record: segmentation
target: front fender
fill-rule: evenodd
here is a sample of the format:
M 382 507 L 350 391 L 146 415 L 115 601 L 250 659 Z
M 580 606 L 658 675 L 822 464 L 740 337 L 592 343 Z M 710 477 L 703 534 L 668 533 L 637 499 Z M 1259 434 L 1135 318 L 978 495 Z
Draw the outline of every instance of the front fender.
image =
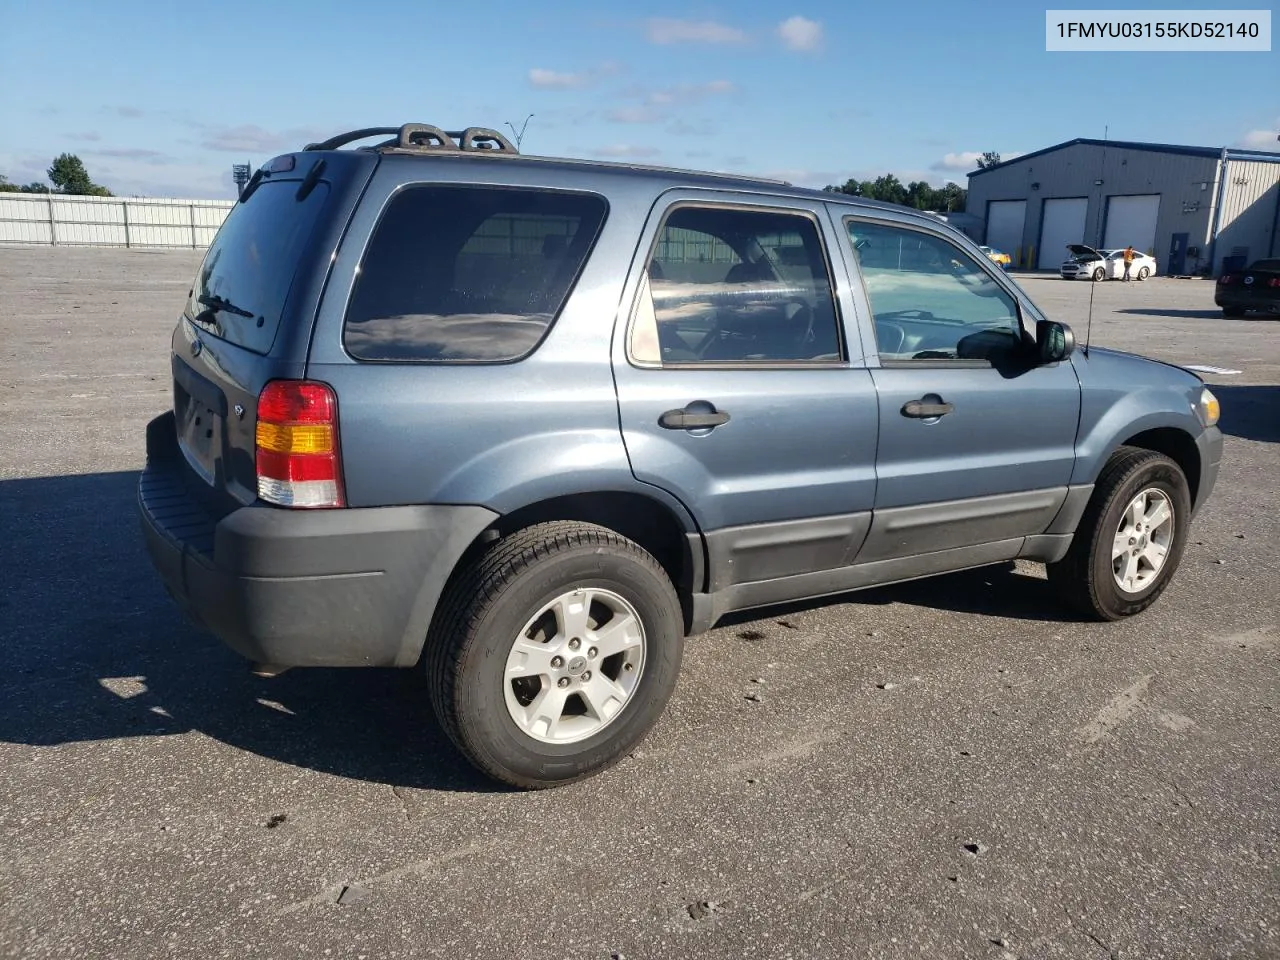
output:
M 1163 428 L 1180 430 L 1197 443 L 1197 450 L 1204 451 L 1204 446 L 1199 440 L 1206 431 L 1195 414 L 1187 390 L 1177 385 L 1148 385 L 1133 389 L 1085 389 L 1072 484 L 1091 484 L 1096 482 L 1108 458 L 1131 437 L 1150 430 Z M 1202 472 L 1207 464 L 1201 463 Z

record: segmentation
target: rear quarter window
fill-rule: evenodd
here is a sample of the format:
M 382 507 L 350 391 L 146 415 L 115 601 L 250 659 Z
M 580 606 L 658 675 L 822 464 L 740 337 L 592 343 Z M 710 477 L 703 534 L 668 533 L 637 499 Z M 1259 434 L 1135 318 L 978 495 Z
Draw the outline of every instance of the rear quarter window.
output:
M 607 213 L 606 201 L 597 195 L 527 189 L 425 185 L 405 188 L 393 197 L 373 233 L 361 263 L 344 322 L 343 343 L 349 355 L 362 360 L 445 362 L 503 362 L 525 358 L 537 347 L 562 308 L 593 247 Z
M 301 201 L 297 199 L 299 180 L 262 182 L 249 199 L 233 208 L 205 255 L 194 282 L 186 310 L 187 316 L 209 333 L 260 354 L 268 354 L 277 334 L 288 293 L 329 196 L 329 186 L 321 180 Z

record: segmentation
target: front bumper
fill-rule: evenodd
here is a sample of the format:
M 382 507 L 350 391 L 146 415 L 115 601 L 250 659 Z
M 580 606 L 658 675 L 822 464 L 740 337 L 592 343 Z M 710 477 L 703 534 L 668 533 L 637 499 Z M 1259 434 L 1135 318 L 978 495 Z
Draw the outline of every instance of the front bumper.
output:
M 1212 493 L 1218 479 L 1223 450 L 1223 435 L 1218 426 L 1205 428 L 1196 438 L 1196 443 L 1200 456 L 1201 472 L 1191 515 L 1197 515 Z
M 177 450 L 171 413 L 149 424 L 147 464 L 139 480 L 137 502 L 145 541 L 154 565 L 170 594 L 194 620 L 252 661 L 283 666 L 412 666 L 418 660 L 436 604 L 456 563 L 477 535 L 498 518 L 494 512 L 475 506 L 406 506 L 294 511 L 260 504 L 223 509 L 213 506 Z

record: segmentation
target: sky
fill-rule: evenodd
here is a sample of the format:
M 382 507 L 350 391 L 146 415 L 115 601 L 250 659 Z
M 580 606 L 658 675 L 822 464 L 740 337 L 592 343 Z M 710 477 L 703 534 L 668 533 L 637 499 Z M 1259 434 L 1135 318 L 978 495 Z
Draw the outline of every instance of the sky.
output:
M 811 187 L 893 173 L 903 180 L 961 183 L 983 150 L 1009 157 L 1080 137 L 1280 150 L 1280 51 L 1240 53 L 1046 53 L 1045 7 L 1024 2 L 948 3 L 785 0 L 723 4 L 485 2 L 280 0 L 241 3 L 44 0 L 7 4 L 0 31 L 0 173 L 18 183 L 41 179 L 54 156 L 65 151 L 80 155 L 94 180 L 121 195 L 232 198 L 231 164 L 260 163 L 316 139 L 359 127 L 426 121 L 448 129 L 527 123 L 523 153 L 604 158 L 773 176 Z M 1170 3 L 1127 2 L 1126 8 L 1167 8 Z

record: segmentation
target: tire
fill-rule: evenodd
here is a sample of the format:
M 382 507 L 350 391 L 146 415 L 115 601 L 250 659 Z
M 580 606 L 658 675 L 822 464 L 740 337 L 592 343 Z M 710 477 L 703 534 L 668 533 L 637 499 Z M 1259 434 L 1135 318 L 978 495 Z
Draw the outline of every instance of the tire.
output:
M 1100 267 L 1093 270 L 1092 279 L 1095 282 L 1100 282 L 1104 280 L 1105 276 L 1105 272 L 1104 268 Z
M 1137 271 L 1137 279 L 1140 281 L 1145 281 L 1150 275 L 1150 268 L 1143 266 Z
M 632 750 L 656 723 L 676 685 L 683 651 L 684 623 L 680 601 L 664 569 L 643 548 L 605 528 L 585 523 L 559 521 L 534 525 L 502 539 L 454 579 L 446 591 L 429 634 L 425 665 L 433 706 L 443 728 L 462 754 L 484 774 L 519 788 L 540 789 L 580 780 L 606 769 Z M 599 637 L 601 645 L 633 644 L 623 652 L 607 655 L 591 643 Z M 516 649 L 523 637 L 530 654 Z M 559 697 L 563 708 L 546 708 Z M 615 616 L 619 630 L 608 633 Z
M 1110 621 L 1132 616 L 1148 608 L 1166 588 L 1179 564 L 1187 538 L 1191 508 L 1189 486 L 1181 469 L 1169 458 L 1153 451 L 1123 446 L 1107 461 L 1064 560 L 1046 565 L 1050 582 L 1071 607 L 1091 618 Z M 1131 581 L 1136 589 L 1123 589 L 1117 578 L 1130 570 L 1127 555 L 1113 561 L 1113 552 L 1123 541 L 1125 531 L 1121 525 L 1131 523 L 1129 508 L 1140 494 L 1149 494 L 1148 502 L 1154 507 L 1162 501 L 1171 508 L 1172 516 L 1168 522 L 1168 540 L 1161 565 L 1151 572 L 1149 561 L 1134 561 L 1138 578 Z M 1156 537 L 1163 539 L 1163 526 L 1144 535 L 1127 538 L 1136 547 L 1160 547 Z M 1147 579 L 1141 579 L 1143 569 L 1147 571 Z M 1115 568 L 1117 562 L 1121 565 L 1119 574 Z

